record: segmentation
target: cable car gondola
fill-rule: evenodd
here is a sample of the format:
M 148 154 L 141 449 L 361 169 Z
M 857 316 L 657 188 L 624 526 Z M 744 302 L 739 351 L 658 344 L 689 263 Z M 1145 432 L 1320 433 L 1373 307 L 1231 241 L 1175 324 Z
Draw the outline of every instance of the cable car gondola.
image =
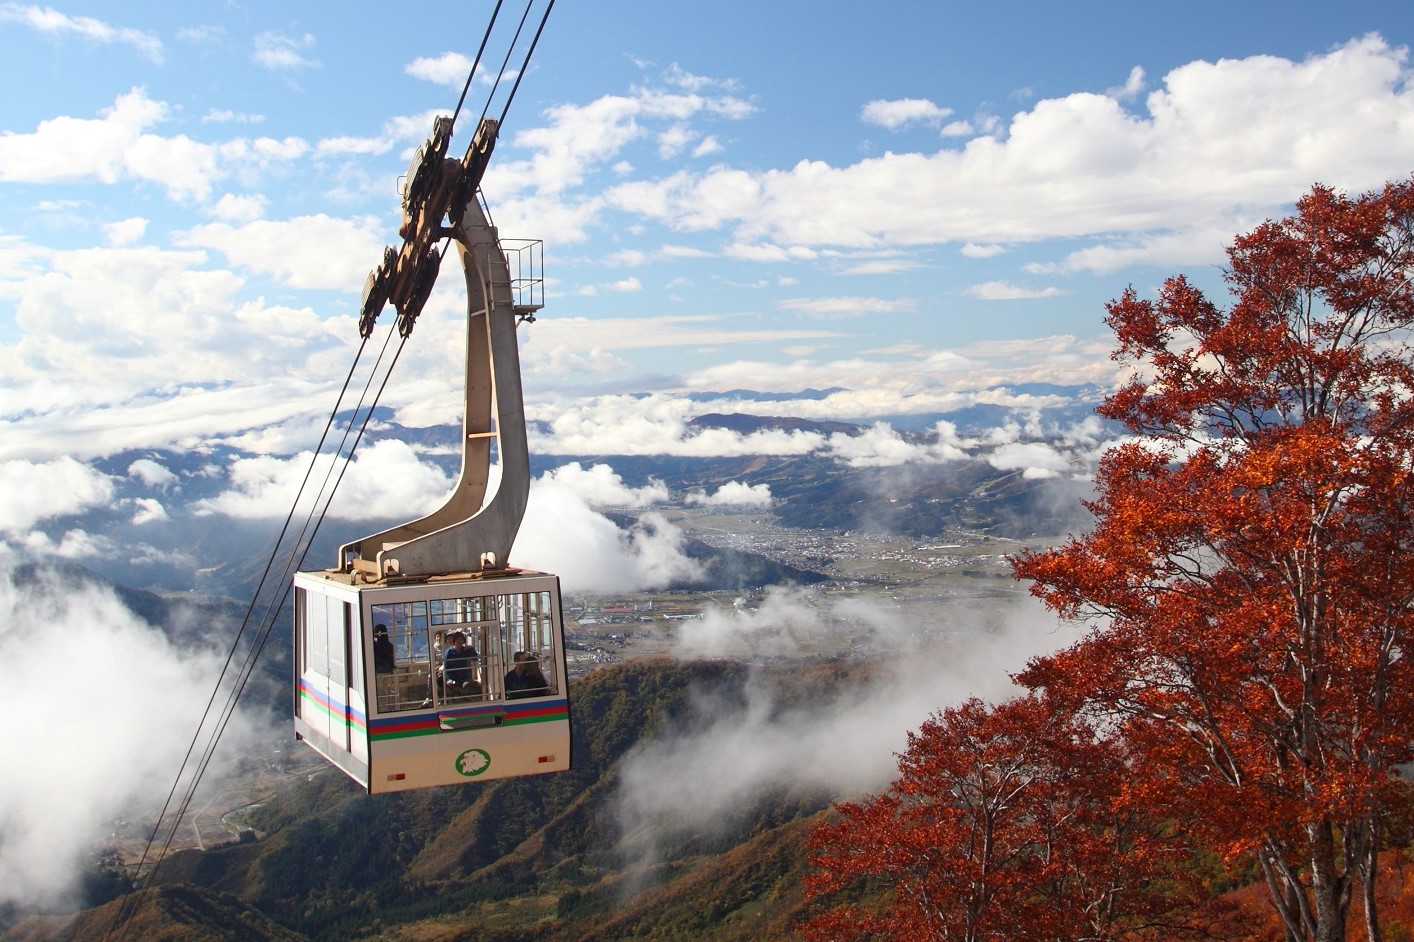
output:
M 555 575 L 512 568 L 506 562 L 524 513 L 529 487 L 529 463 L 515 326 L 538 311 L 534 277 L 513 282 L 506 252 L 475 195 L 498 131 L 495 119 L 484 119 L 463 161 L 444 158 L 451 121 L 440 117 L 409 172 L 404 193 L 404 245 L 398 254 L 389 249 L 365 287 L 360 329 L 366 338 L 386 302 L 398 308 L 398 330 L 406 338 L 437 274 L 437 241 L 449 236 L 463 264 L 468 300 L 462 470 L 456 488 L 443 506 L 428 516 L 343 545 L 334 569 L 296 573 L 294 580 L 294 723 L 296 735 L 372 793 L 566 770 L 570 765 L 570 725 L 559 584 Z M 500 479 L 488 497 L 493 448 L 500 465 Z M 529 243 L 518 252 L 530 251 L 531 275 L 539 243 Z

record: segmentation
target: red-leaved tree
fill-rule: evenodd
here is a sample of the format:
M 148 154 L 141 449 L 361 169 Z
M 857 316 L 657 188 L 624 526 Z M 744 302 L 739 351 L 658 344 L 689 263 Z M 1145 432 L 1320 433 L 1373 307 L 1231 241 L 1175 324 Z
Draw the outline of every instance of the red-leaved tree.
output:
M 1414 379 L 1409 331 L 1414 322 L 1414 190 L 1414 179 L 1354 198 L 1318 186 L 1298 202 L 1297 214 L 1239 237 L 1229 249 L 1231 306 L 1222 310 L 1182 277 L 1168 280 L 1153 300 L 1130 290 L 1107 308 L 1121 361 L 1134 365 L 1133 379 L 1107 400 L 1100 412 L 1127 425 L 1135 438 L 1105 454 L 1097 473 L 1093 531 L 1050 551 L 1020 555 L 1014 572 L 1062 616 L 1092 619 L 1090 636 L 1064 652 L 1034 661 L 1021 681 L 1101 721 L 1123 725 L 1134 753 L 1132 791 L 1175 813 L 1230 859 L 1256 859 L 1289 939 L 1344 942 L 1351 900 L 1361 892 L 1369 940 L 1381 939 L 1373 887 L 1387 823 L 1409 792 L 1395 767 L 1414 758 L 1414 681 L 1409 662 L 1414 613 Z
M 1124 799 L 1129 763 L 1121 738 L 1099 734 L 1090 724 L 1041 697 L 1029 696 L 990 708 L 975 699 L 933 717 L 912 735 L 899 764 L 900 776 L 887 792 L 863 802 L 838 805 L 838 818 L 817 828 L 810 839 L 810 859 L 815 868 L 806 893 L 825 909 L 800 927 L 811 942 L 848 942 L 871 939 L 977 942 L 1171 939 L 1201 926 L 1206 892 L 1184 834 L 1166 813 L 1132 805 Z

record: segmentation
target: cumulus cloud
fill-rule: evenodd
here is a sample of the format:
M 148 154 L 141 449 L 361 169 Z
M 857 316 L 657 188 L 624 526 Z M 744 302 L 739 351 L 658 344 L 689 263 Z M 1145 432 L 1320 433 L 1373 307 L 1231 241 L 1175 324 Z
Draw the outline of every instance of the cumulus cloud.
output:
M 817 318 L 834 318 L 884 314 L 914 309 L 915 302 L 910 299 L 890 299 L 870 297 L 791 298 L 777 303 L 779 307 Z
M 210 209 L 211 215 L 222 222 L 234 224 L 248 223 L 264 216 L 269 201 L 261 194 L 248 194 L 242 195 L 227 193 L 218 199 Z
M 33 132 L 0 134 L 0 181 L 34 183 L 89 181 L 110 184 L 133 179 L 161 186 L 172 199 L 183 202 L 208 200 L 216 182 L 241 169 L 286 162 L 302 153 L 305 145 L 297 140 L 237 139 L 220 144 L 201 142 L 184 135 L 160 136 L 152 130 L 171 119 L 173 109 L 167 103 L 150 98 L 144 89 L 136 88 L 121 95 L 95 119 L 59 117 L 41 121 Z
M 135 616 L 108 590 L 41 575 L 20 578 L 10 563 L 0 563 L 0 604 L 8 614 L 0 628 L 0 711 L 15 717 L 31 716 L 36 703 L 60 704 L 67 690 L 82 698 L 100 690 L 103 706 L 101 734 L 90 711 L 56 708 L 45 711 L 43 722 L 9 722 L 0 727 L 0 752 L 23 764 L 25 775 L 10 775 L 0 795 L 0 901 L 38 909 L 74 905 L 80 871 L 95 856 L 116 817 L 142 822 L 159 809 L 153 797 L 167 794 L 193 733 L 189 719 L 200 716 L 221 667 L 220 651 L 176 649 L 160 631 Z M 254 727 L 239 713 L 225 736 L 227 746 L 249 738 Z M 245 751 L 239 745 L 218 755 L 207 781 L 215 782 L 227 757 Z
M 597 463 L 586 469 L 578 462 L 572 462 L 545 473 L 539 481 L 544 486 L 566 488 L 581 497 L 588 506 L 597 509 L 613 508 L 639 509 L 669 501 L 670 494 L 665 484 L 655 480 L 640 488 L 632 488 L 626 485 L 618 474 L 607 464 Z
M 567 454 L 670 454 L 714 457 L 748 454 L 806 454 L 820 447 L 825 438 L 819 433 L 768 429 L 744 435 L 722 428 L 691 428 L 688 423 L 697 408 L 690 400 L 656 395 L 643 397 L 608 396 L 566 404 L 558 404 L 548 419 L 548 430 L 533 430 L 531 449 L 540 453 Z
M 103 227 L 106 240 L 109 245 L 118 246 L 129 245 L 140 240 L 146 231 L 148 220 L 140 217 L 133 217 L 107 224 Z
M 31 529 L 36 523 L 56 517 L 79 513 L 108 502 L 113 496 L 113 482 L 109 477 L 68 456 L 40 463 L 18 460 L 0 461 L 0 533 L 18 534 Z
M 567 483 L 549 475 L 535 481 L 512 555 L 515 565 L 558 574 L 566 592 L 596 594 L 661 589 L 673 583 L 698 581 L 703 575 L 702 564 L 686 555 L 683 533 L 656 511 L 642 514 L 635 525 L 625 531 L 594 509 L 574 487 L 585 483 L 579 475 L 571 475 Z
M 730 481 L 723 484 L 713 492 L 705 489 L 688 493 L 684 498 L 685 504 L 709 507 L 747 507 L 766 508 L 770 506 L 773 500 L 769 484 L 750 485 L 737 481 Z
M 165 521 L 170 519 L 165 507 L 160 501 L 152 498 L 136 498 L 133 502 L 135 509 L 132 519 L 133 525 L 140 525 L 148 523 Z
M 473 61 L 462 53 L 447 52 L 437 57 L 420 57 L 415 59 L 404 68 L 405 73 L 415 78 L 456 89 L 461 89 L 473 65 Z
M 565 371 L 550 362 L 553 356 L 564 351 L 577 351 L 578 355 L 598 362 L 586 364 L 598 372 L 611 372 L 620 368 L 622 361 L 613 357 L 613 351 L 630 351 L 664 347 L 691 347 L 711 345 L 740 345 L 786 341 L 834 339 L 842 336 L 839 331 L 816 328 L 785 328 L 747 323 L 739 320 L 700 316 L 671 316 L 640 318 L 593 318 L 568 316 L 542 319 L 523 338 L 522 364 L 527 372 L 554 375 Z
M 828 449 L 831 455 L 844 464 L 854 467 L 886 467 L 912 463 L 936 463 L 968 457 L 966 452 L 954 442 L 944 439 L 932 443 L 907 441 L 893 428 L 886 423 L 877 422 L 860 435 L 833 434 L 829 437 Z
M 1004 406 L 1021 414 L 1025 421 L 1011 419 L 987 436 L 970 439 L 960 436 L 952 422 L 938 421 L 926 432 L 904 434 L 888 422 L 876 421 L 856 432 L 824 432 L 768 428 L 746 433 L 723 427 L 702 427 L 691 424 L 692 416 L 708 413 L 761 412 L 761 404 L 750 400 L 642 396 L 604 396 L 581 401 L 548 403 L 532 407 L 531 451 L 542 454 L 604 454 L 718 457 L 741 455 L 787 455 L 824 454 L 850 467 L 890 467 L 981 458 L 1004 470 L 1025 470 L 1031 476 L 1089 473 L 1107 438 L 1099 421 L 1091 418 L 1067 426 L 1039 422 L 1039 409 L 1066 404 L 1065 398 L 1018 394 L 1001 387 L 958 394 L 916 395 L 915 411 L 939 411 L 983 404 Z M 772 414 L 827 417 L 878 414 L 903 401 L 892 396 L 872 398 L 856 391 L 844 390 L 827 396 L 771 401 Z M 769 495 L 724 487 L 725 495 L 710 498 L 711 503 L 732 497 L 750 503 L 765 502 Z M 704 502 L 704 496 L 688 497 L 691 501 Z
M 844 166 L 806 159 L 787 169 L 750 171 L 725 166 L 626 185 L 612 204 L 681 228 L 734 228 L 737 238 L 787 245 L 875 247 L 959 242 L 1006 244 L 1049 238 L 1167 231 L 1227 215 L 1232 206 L 1283 207 L 1315 180 L 1351 189 L 1376 187 L 1398 171 L 1414 142 L 1414 99 L 1408 92 L 1407 52 L 1372 34 L 1300 61 L 1264 56 L 1186 64 L 1170 72 L 1133 112 L 1116 96 L 1081 93 L 1038 101 L 995 133 L 984 129 L 959 147 L 928 153 L 889 153 Z M 1137 91 L 1142 77 L 1131 76 L 1127 89 Z M 1358 153 L 1349 150 L 1349 140 L 1362 140 Z
M 866 123 L 880 125 L 893 131 L 913 123 L 938 124 L 952 113 L 951 109 L 943 108 L 926 99 L 907 98 L 892 100 L 872 100 L 865 105 L 861 113 L 861 120 Z
M 176 475 L 165 466 L 151 458 L 143 458 L 133 461 L 128 467 L 127 472 L 129 476 L 140 481 L 146 486 L 165 489 L 176 483 L 178 479 Z
M 9 287 L 21 336 L 16 343 L 0 346 L 0 376 L 7 385 L 34 382 L 23 394 L 7 396 L 10 410 L 43 411 L 61 402 L 94 401 L 110 404 L 137 392 L 175 383 L 214 384 L 239 377 L 254 380 L 269 376 L 274 362 L 286 364 L 273 374 L 306 375 L 296 364 L 308 356 L 346 358 L 353 333 L 340 337 L 339 323 L 321 321 L 311 309 L 293 309 L 241 297 L 246 283 L 232 272 L 206 267 L 207 256 L 201 251 L 174 251 L 142 245 L 117 248 L 97 248 L 51 253 L 41 271 L 27 274 Z M 347 370 L 347 360 L 336 366 L 331 362 L 308 375 L 335 377 Z M 100 421 L 105 417 L 94 415 L 80 421 Z
M 1003 281 L 990 281 L 970 286 L 964 292 L 970 296 L 983 300 L 1014 300 L 1048 298 L 1059 296 L 1062 292 L 1057 287 L 1030 288 Z
M 325 481 L 339 483 L 328 513 L 329 518 L 358 520 L 379 519 L 415 519 L 442 504 L 455 482 L 432 462 L 422 461 L 412 447 L 398 440 L 383 440 L 361 447 L 345 471 L 338 468 L 334 456 L 321 454 L 310 471 L 312 455 L 306 451 L 287 459 L 270 456 L 234 457 L 227 470 L 231 487 L 217 496 L 194 502 L 193 509 L 199 515 L 219 514 L 244 519 L 281 518 L 288 514 L 308 473 L 308 481 L 300 506 L 308 507 L 318 494 L 321 507 L 328 491 L 320 489 Z
M 685 83 L 672 71 L 665 77 L 667 86 L 647 84 L 634 89 L 630 95 L 606 95 L 584 105 L 562 104 L 547 109 L 545 126 L 518 131 L 511 143 L 519 151 L 529 151 L 529 158 L 521 160 L 501 159 L 507 155 L 498 150 L 498 162 L 488 170 L 487 185 L 500 192 L 536 191 L 542 195 L 558 193 L 579 185 L 600 168 L 613 168 L 625 146 L 649 135 L 654 124 L 662 123 L 664 132 L 674 127 L 678 137 L 689 136 L 684 123 L 693 120 L 740 120 L 754 113 L 755 106 L 709 79 Z M 608 196 L 611 202 L 632 203 L 632 189 Z M 498 218 L 517 220 L 522 217 L 512 202 L 509 213 L 498 207 Z M 527 213 L 526 222 L 536 219 Z
M 343 219 L 321 213 L 287 220 L 254 219 L 243 224 L 211 223 L 194 227 L 177 238 L 178 245 L 214 249 L 222 253 L 231 264 L 273 277 L 296 288 L 323 288 L 349 290 L 361 286 L 368 269 L 382 257 L 384 234 L 377 220 L 370 217 Z

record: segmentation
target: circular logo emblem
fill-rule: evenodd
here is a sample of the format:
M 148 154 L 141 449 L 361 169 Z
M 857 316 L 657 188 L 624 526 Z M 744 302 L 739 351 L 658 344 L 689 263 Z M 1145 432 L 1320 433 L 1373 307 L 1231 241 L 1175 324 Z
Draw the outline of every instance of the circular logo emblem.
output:
M 491 760 L 487 752 L 478 748 L 473 748 L 465 751 L 458 756 L 455 762 L 455 768 L 462 776 L 473 777 L 480 775 L 489 767 Z

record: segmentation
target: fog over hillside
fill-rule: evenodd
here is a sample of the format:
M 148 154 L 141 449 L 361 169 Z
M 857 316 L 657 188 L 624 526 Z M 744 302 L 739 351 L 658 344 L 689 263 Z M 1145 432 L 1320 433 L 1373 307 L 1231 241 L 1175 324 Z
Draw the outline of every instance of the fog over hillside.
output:
M 215 685 L 235 625 L 195 609 L 174 609 L 169 624 L 159 628 L 139 617 L 110 587 L 59 569 L 26 567 L 0 560 L 0 605 L 8 615 L 0 625 L 0 712 L 10 719 L 0 725 L 0 752 L 5 758 L 4 788 L 0 788 L 0 912 L 7 903 L 42 909 L 70 905 L 81 871 L 90 864 L 118 818 L 139 819 L 156 812 L 167 795 Z M 213 788 L 242 755 L 278 736 L 264 711 L 252 708 L 235 715 L 206 783 Z
M 883 657 L 867 682 L 822 689 L 805 706 L 781 707 L 764 686 L 750 690 L 746 706 L 704 700 L 698 704 L 696 723 L 667 732 L 630 757 L 623 767 L 618 811 L 625 832 L 644 827 L 670 835 L 678 829 L 709 829 L 750 812 L 754 799 L 768 791 L 797 789 L 842 798 L 882 788 L 897 774 L 897 756 L 906 746 L 906 736 L 934 712 L 974 695 L 988 700 L 1005 699 L 1016 692 L 1009 676 L 1035 655 L 1050 652 L 1075 639 L 1075 629 L 1061 626 L 1029 596 L 985 607 L 935 606 L 905 615 L 862 597 L 827 602 L 806 589 L 777 588 L 754 611 L 713 611 L 700 623 L 688 623 L 677 637 L 674 651 L 682 657 L 791 657 L 805 643 L 841 625 L 871 638 Z

